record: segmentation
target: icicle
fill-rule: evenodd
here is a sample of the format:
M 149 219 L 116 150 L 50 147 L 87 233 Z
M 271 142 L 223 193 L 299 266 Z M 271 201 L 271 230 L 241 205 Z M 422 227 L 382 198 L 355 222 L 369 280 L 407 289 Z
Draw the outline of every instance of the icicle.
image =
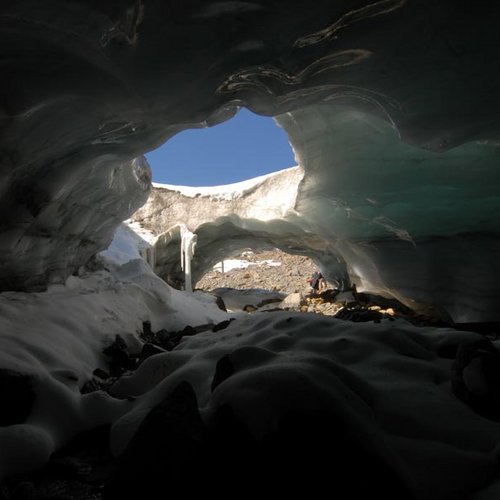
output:
M 181 236 L 181 268 L 185 273 L 185 290 L 192 293 L 191 266 L 191 261 L 194 255 L 197 241 L 197 235 L 188 230 L 185 225 L 181 225 L 181 230 L 180 228 Z

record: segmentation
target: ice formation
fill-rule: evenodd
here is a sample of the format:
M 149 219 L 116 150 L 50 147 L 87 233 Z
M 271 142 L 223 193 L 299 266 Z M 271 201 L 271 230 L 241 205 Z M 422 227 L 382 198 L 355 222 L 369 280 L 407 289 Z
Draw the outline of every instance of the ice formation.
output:
M 197 240 L 197 235 L 193 233 L 184 225 L 182 225 L 180 230 L 181 234 L 181 268 L 185 274 L 184 283 L 185 281 L 185 290 L 188 292 L 192 292 L 191 262 L 193 258 L 195 252 Z
M 413 0 L 333 3 L 323 0 L 311 6 L 295 0 L 284 11 L 277 2 L 207 2 L 189 6 L 124 1 L 102 8 L 91 2 L 58 2 L 42 8 L 32 0 L 2 6 L 4 57 L 2 102 L 8 103 L 1 117 L 7 131 L 2 137 L 2 199 L 0 285 L 3 290 L 40 290 L 49 283 L 62 281 L 110 243 L 115 227 L 143 203 L 149 191 L 147 169 L 136 159 L 184 128 L 209 126 L 230 118 L 241 105 L 276 118 L 289 135 L 298 162 L 305 172 L 295 205 L 309 231 L 315 223 L 331 247 L 317 256 L 326 272 L 357 281 L 358 285 L 411 302 L 429 305 L 458 321 L 492 321 L 499 318 L 496 285 L 499 257 L 498 226 L 493 215 L 498 209 L 496 118 L 500 100 L 495 91 L 499 75 L 495 65 L 497 38 L 494 22 L 484 9 L 447 0 L 437 6 Z
M 298 189 L 282 191 L 274 213 L 266 219 L 254 201 L 244 214 L 226 209 L 252 193 L 262 200 L 268 179 L 239 190 L 230 188 L 216 201 L 223 213 L 213 213 L 195 231 L 187 217 L 178 219 L 198 236 L 192 276 L 239 248 L 262 244 L 312 256 L 328 275 L 429 308 L 462 322 L 499 321 L 500 234 L 496 216 L 500 201 L 498 118 L 500 107 L 498 52 L 500 35 L 491 2 L 413 0 L 282 2 L 272 0 L 167 2 L 138 0 L 94 1 L 3 1 L 0 7 L 0 189 L 0 379 L 1 385 L 0 474 L 4 477 L 43 465 L 55 451 L 87 427 L 110 423 L 114 453 L 126 449 L 148 411 L 160 401 L 170 401 L 183 380 L 194 390 L 199 425 L 215 428 L 229 406 L 235 423 L 252 434 L 237 444 L 252 449 L 252 442 L 277 427 L 283 448 L 280 456 L 307 485 L 328 481 L 337 469 L 336 485 L 349 475 L 344 463 L 331 454 L 334 470 L 317 461 L 319 477 L 307 466 L 317 456 L 308 448 L 307 460 L 286 446 L 297 433 L 287 432 L 286 414 L 320 409 L 335 422 L 323 439 L 315 433 L 313 443 L 327 443 L 353 459 L 364 456 L 362 476 L 378 469 L 367 484 L 357 479 L 350 486 L 383 493 L 396 482 L 392 498 L 493 500 L 500 496 L 498 414 L 485 414 L 474 401 L 498 407 L 498 376 L 494 367 L 495 341 L 487 352 L 478 348 L 470 366 L 457 370 L 462 350 L 481 344 L 479 334 L 448 329 L 419 329 L 403 322 L 359 325 L 332 319 L 265 313 L 231 322 L 224 332 L 208 332 L 190 338 L 173 351 L 152 357 L 131 375 L 121 379 L 114 395 L 79 393 L 95 367 L 106 367 L 102 349 L 116 333 L 126 338 L 132 350 L 142 347 L 138 334 L 146 322 L 155 331 L 230 319 L 210 298 L 176 291 L 154 274 L 141 255 L 163 276 L 179 272 L 180 229 L 129 240 L 130 232 L 119 224 L 136 212 L 151 192 L 150 172 L 142 156 L 185 128 L 210 126 L 231 118 L 240 106 L 276 119 L 289 135 L 299 167 L 285 173 Z M 186 480 L 185 486 L 218 489 L 217 469 L 212 468 L 209 482 Z M 174 199 L 173 211 L 207 198 L 186 193 Z M 227 458 L 241 448 L 228 446 L 226 464 L 242 481 L 255 462 L 239 470 Z M 293 483 L 274 479 L 292 494 Z M 307 429 L 300 429 L 303 446 L 308 442 Z M 260 484 L 249 472 L 250 487 Z M 270 467 L 259 470 L 269 479 Z

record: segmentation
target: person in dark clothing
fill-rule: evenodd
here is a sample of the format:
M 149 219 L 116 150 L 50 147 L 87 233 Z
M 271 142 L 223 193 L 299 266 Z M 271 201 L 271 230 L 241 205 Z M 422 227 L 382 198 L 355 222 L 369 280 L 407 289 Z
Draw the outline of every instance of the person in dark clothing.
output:
M 321 289 L 324 288 L 324 279 L 321 273 L 322 272 L 315 271 L 311 277 L 309 281 L 311 287 L 313 292 L 317 292 Z

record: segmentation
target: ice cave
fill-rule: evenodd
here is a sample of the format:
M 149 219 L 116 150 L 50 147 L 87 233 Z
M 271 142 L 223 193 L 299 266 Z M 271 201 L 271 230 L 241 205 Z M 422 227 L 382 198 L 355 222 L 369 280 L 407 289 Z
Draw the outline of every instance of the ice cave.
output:
M 329 495 L 345 499 L 376 495 L 399 500 L 495 500 L 500 498 L 500 340 L 500 229 L 495 217 L 500 207 L 500 153 L 496 120 L 500 107 L 498 50 L 500 39 L 494 2 L 463 0 L 287 0 L 108 0 L 3 0 L 0 5 L 0 187 L 0 500 L 77 498 L 83 500 L 153 499 L 175 494 L 238 498 L 248 495 Z M 191 283 L 224 258 L 250 246 L 275 248 L 312 258 L 341 291 L 356 285 L 359 292 L 393 300 L 436 321 L 424 327 L 401 318 L 355 321 L 287 310 L 232 314 L 220 308 L 213 295 L 190 291 Z M 234 185 L 192 188 L 153 184 L 145 155 L 184 129 L 210 127 L 232 118 L 241 107 L 274 119 L 287 132 L 298 165 Z M 184 278 L 186 291 L 168 285 Z

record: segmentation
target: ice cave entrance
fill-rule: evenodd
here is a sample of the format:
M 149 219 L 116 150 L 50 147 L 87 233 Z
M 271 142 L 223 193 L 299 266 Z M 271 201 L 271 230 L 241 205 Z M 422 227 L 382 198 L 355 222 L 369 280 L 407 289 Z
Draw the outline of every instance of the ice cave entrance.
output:
M 284 169 L 296 165 L 295 158 L 286 133 L 271 117 L 266 117 L 255 114 L 242 107 L 233 118 L 221 124 L 212 127 L 186 130 L 174 136 L 159 148 L 145 155 L 152 169 L 153 182 L 185 186 L 215 186 L 235 183 Z

